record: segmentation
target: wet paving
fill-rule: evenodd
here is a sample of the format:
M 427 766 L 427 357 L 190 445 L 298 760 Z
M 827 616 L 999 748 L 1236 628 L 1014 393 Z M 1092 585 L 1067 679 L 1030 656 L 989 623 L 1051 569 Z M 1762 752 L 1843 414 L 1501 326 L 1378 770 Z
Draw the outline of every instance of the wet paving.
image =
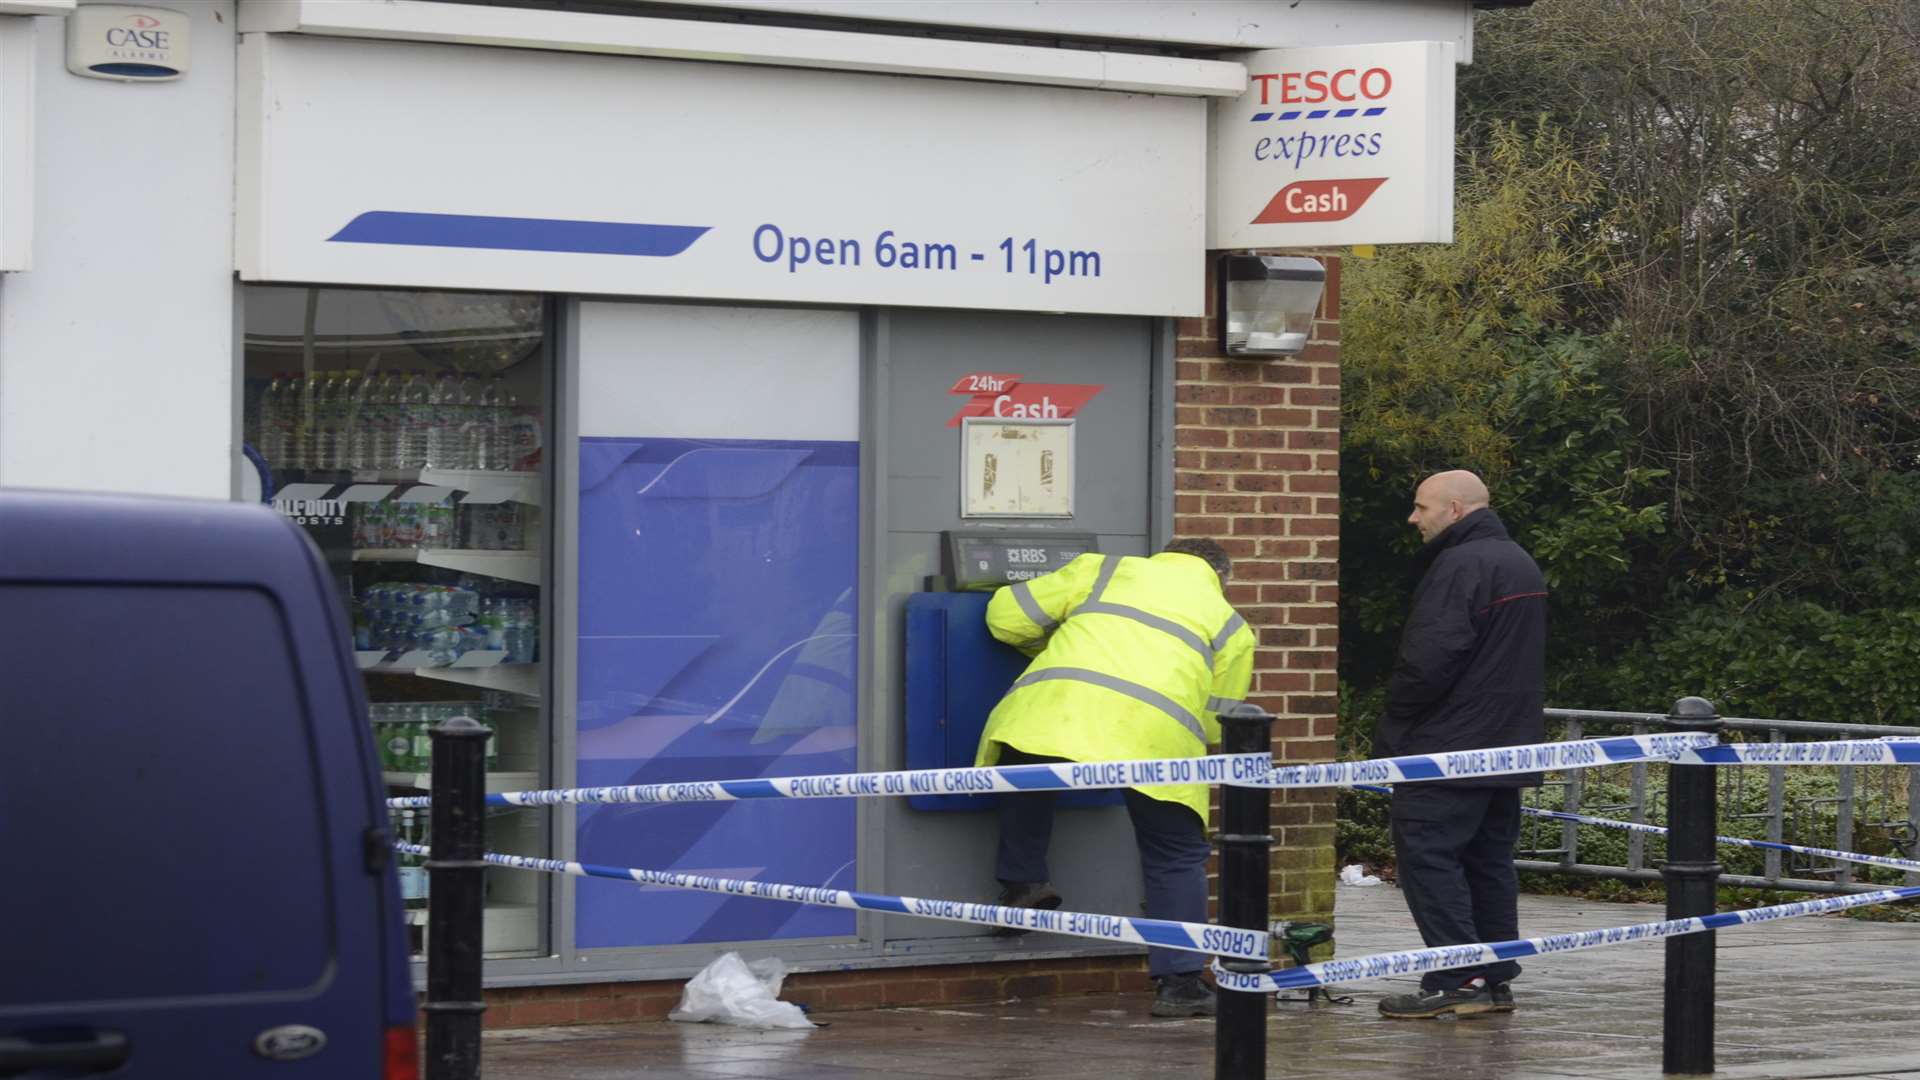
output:
M 823 1014 L 817 1030 L 768 1032 L 665 1022 L 492 1031 L 485 1035 L 482 1072 L 492 1080 L 594 1080 L 629 1077 L 881 1080 L 894 1077 L 1119 1080 L 1212 1075 L 1214 1028 L 1211 1020 L 1155 1021 L 1147 1016 L 1148 994 L 1050 998 L 969 1006 L 901 1008 Z M 1269 1021 L 1269 1077 L 1568 1078 L 1648 1078 L 1660 1076 L 1664 946 L 1656 941 L 1533 960 L 1515 987 L 1517 1011 L 1456 1020 L 1390 1021 L 1376 1014 L 1377 999 L 1413 987 L 1414 979 L 1377 980 L 1344 987 L 1353 1005 L 1277 1003 Z M 1718 1075 L 1734 1080 L 1820 1080 L 1843 1077 L 1920 1079 L 1920 925 L 1815 917 L 1719 932 L 1716 1037 Z M 1344 957 L 1420 945 L 1397 889 L 1386 886 L 1338 890 L 1339 948 Z M 1659 908 L 1552 897 L 1522 897 L 1522 928 L 1530 935 L 1632 924 L 1662 918 Z

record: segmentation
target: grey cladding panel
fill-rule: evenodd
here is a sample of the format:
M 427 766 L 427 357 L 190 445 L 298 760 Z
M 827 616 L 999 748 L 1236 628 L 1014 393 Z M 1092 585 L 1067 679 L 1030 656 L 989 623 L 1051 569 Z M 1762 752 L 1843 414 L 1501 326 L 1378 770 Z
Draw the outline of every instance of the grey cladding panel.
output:
M 1145 534 L 1149 493 L 1148 418 L 1151 323 L 1147 320 L 1054 316 L 994 316 L 940 312 L 895 312 L 891 317 L 893 353 L 890 372 L 889 527 L 894 530 L 931 531 L 959 527 L 959 427 L 945 426 L 969 399 L 948 392 L 963 375 L 990 372 L 1021 375 L 1024 383 L 1099 385 L 1105 387 L 1078 412 L 1075 437 L 1076 517 L 1049 524 L 1074 531 Z
M 898 738 L 904 686 L 898 633 L 905 595 L 940 570 L 940 530 L 1015 527 L 1098 533 L 1102 552 L 1146 553 L 1151 482 L 1149 428 L 1154 323 L 1140 319 L 907 311 L 888 312 L 888 351 L 879 361 L 886 366 L 886 595 L 880 599 L 884 631 L 876 687 L 876 719 Z M 963 375 L 988 372 L 1020 375 L 1024 383 L 1101 385 L 1102 390 L 1076 414 L 1076 516 L 1069 520 L 966 522 L 959 517 L 960 428 L 945 426 L 968 399 L 948 392 Z M 997 823 L 991 813 L 927 813 L 914 811 L 898 799 L 877 801 L 885 849 L 885 892 L 925 897 L 990 900 L 997 889 L 991 870 Z M 1131 828 L 1121 808 L 1061 811 L 1051 846 L 1051 874 L 1071 908 L 1136 914 L 1142 893 Z M 988 933 L 906 919 L 888 919 L 885 934 L 893 942 Z M 1023 951 L 1075 945 L 1068 940 L 1032 934 L 1018 944 Z

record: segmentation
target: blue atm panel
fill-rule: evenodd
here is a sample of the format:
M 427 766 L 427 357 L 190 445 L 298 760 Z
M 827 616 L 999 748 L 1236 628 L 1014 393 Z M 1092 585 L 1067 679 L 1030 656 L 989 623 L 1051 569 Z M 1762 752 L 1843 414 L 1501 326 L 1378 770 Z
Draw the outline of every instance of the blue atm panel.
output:
M 919 593 L 908 596 L 905 609 L 905 681 L 906 769 L 927 769 L 972 766 L 979 740 L 990 713 L 1028 663 L 1024 655 L 992 638 L 984 621 L 990 594 L 982 592 Z M 912 809 L 927 811 L 986 810 L 995 807 L 995 795 L 912 795 L 907 798 Z M 1124 799 L 1118 790 L 1062 793 L 1058 798 L 1061 807 L 1122 805 Z

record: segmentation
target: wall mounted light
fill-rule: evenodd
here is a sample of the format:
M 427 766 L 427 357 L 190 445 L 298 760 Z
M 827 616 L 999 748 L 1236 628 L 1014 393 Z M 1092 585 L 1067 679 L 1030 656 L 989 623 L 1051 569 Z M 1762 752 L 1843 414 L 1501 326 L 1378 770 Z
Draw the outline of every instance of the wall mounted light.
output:
M 1223 350 L 1227 356 L 1261 357 L 1299 354 L 1305 348 L 1325 285 L 1326 270 L 1319 261 L 1308 257 L 1224 255 L 1217 269 L 1219 292 L 1217 309 Z

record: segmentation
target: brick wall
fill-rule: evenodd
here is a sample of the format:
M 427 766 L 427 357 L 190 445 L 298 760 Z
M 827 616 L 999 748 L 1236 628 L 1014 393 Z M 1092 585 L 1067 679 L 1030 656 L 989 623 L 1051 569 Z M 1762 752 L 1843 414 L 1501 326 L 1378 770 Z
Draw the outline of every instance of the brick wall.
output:
M 1229 361 L 1220 352 L 1212 259 L 1208 260 L 1208 316 L 1178 321 L 1175 456 L 1175 534 L 1219 539 L 1236 561 L 1228 598 L 1259 634 L 1252 700 L 1278 717 L 1273 729 L 1275 754 L 1283 762 L 1327 761 L 1336 757 L 1338 580 L 1339 259 L 1320 255 L 1327 267 L 1327 287 L 1308 347 L 1298 357 Z M 1272 813 L 1278 844 L 1273 853 L 1273 914 L 1275 918 L 1328 920 L 1333 911 L 1335 803 L 1331 791 L 1277 792 Z
M 954 1005 L 1086 993 L 1145 992 L 1151 989 L 1141 956 L 996 963 L 982 963 L 791 974 L 783 984 L 780 998 L 819 1012 L 898 1006 Z M 679 1000 L 683 980 L 656 982 L 606 983 L 487 990 L 483 1026 L 491 1029 L 663 1019 Z

